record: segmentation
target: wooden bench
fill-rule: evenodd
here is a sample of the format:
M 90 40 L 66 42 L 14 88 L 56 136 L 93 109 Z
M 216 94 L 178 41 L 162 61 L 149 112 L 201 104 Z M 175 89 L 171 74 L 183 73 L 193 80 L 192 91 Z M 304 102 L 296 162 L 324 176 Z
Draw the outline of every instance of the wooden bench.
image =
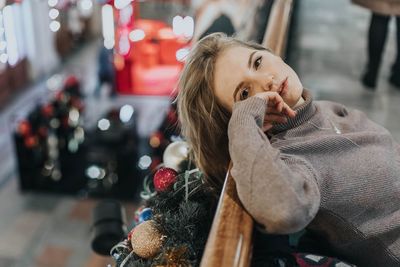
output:
M 229 172 L 228 172 L 218 205 L 201 263 L 200 267 L 223 267 L 250 266 L 251 261 L 252 249 L 253 220 L 249 214 L 243 208 L 237 195 L 235 183 Z M 266 31 L 264 36 L 263 45 L 271 49 L 278 55 L 283 56 L 285 52 L 288 32 L 293 4 L 293 0 L 274 0 L 269 17 Z

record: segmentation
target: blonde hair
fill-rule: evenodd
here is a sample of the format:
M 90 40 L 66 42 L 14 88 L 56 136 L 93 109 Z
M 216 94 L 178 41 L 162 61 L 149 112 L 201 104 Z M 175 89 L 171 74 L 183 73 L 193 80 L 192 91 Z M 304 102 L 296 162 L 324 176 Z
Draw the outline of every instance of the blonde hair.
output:
M 178 115 L 180 122 L 182 134 L 190 145 L 193 158 L 196 165 L 204 174 L 205 182 L 218 191 L 221 190 L 228 167 L 230 159 L 228 147 L 228 137 L 227 132 L 228 124 L 231 114 L 217 99 L 214 92 L 214 78 L 215 64 L 218 56 L 226 49 L 233 46 L 241 46 L 259 50 L 269 50 L 258 44 L 239 40 L 232 37 L 228 37 L 222 33 L 213 33 L 201 39 L 192 49 L 186 61 L 178 83 L 179 92 L 177 97 L 178 103 Z

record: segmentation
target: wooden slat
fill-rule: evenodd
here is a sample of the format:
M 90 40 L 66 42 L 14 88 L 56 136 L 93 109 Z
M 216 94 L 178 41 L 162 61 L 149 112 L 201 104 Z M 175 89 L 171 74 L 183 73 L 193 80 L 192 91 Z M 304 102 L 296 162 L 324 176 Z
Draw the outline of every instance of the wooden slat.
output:
M 253 221 L 251 217 L 243 208 L 237 195 L 235 183 L 229 172 L 228 173 L 221 195 L 216 212 L 203 257 L 201 263 L 201 267 L 212 266 L 242 266 L 250 266 L 250 257 L 252 249 L 252 239 Z
M 251 217 L 244 209 L 241 204 L 237 194 L 235 182 L 229 172 L 228 172 L 218 205 L 212 226 L 200 266 L 205 267 L 245 267 L 250 266 L 251 261 L 253 221 Z M 276 54 L 280 56 L 284 55 L 286 47 L 288 29 L 292 10 L 293 0 L 275 0 L 272 7 L 263 43 L 264 46 L 270 48 Z
M 263 43 L 264 46 L 270 48 L 276 54 L 282 57 L 285 53 L 286 46 L 291 14 L 293 5 L 293 0 L 275 0 L 274 4 L 271 10 L 270 17 L 267 26 L 266 32 L 264 36 Z

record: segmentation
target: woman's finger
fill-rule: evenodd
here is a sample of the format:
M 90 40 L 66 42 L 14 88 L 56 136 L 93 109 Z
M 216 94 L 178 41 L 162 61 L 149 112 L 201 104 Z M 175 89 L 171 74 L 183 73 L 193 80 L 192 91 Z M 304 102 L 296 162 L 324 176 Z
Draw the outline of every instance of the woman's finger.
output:
M 285 103 L 284 107 L 283 108 L 283 113 L 292 118 L 295 117 L 296 113 L 296 111 L 295 111 L 291 108 Z
M 274 92 L 266 92 L 264 96 L 264 98 L 270 103 L 268 104 L 275 105 L 280 102 L 284 102 L 282 98 L 278 93 Z
M 266 116 L 265 115 L 264 122 L 265 123 L 285 123 L 287 122 L 287 118 L 285 116 L 281 115 L 274 114 L 270 114 Z
M 282 113 L 290 117 L 294 117 L 297 113 L 286 104 L 281 96 L 276 92 L 262 92 L 264 93 L 259 93 L 254 96 L 267 100 L 267 112 L 273 112 Z
M 282 107 L 270 106 L 268 106 L 266 110 L 266 114 L 281 114 L 291 117 L 296 114 L 294 110 L 289 107 L 286 103 L 282 103 Z
M 276 109 L 280 114 L 282 111 L 284 106 L 284 102 L 282 101 L 283 102 L 278 102 L 276 105 Z

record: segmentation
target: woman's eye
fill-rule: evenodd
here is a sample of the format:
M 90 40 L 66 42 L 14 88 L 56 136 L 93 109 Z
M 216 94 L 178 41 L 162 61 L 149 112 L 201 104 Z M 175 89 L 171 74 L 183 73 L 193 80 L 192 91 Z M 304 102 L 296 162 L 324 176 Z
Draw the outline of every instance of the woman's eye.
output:
M 262 56 L 259 57 L 255 60 L 254 65 L 255 69 L 257 70 L 261 64 L 262 60 Z
M 249 96 L 249 92 L 248 88 L 245 88 L 241 91 L 240 96 L 240 100 L 244 100 L 248 98 Z

